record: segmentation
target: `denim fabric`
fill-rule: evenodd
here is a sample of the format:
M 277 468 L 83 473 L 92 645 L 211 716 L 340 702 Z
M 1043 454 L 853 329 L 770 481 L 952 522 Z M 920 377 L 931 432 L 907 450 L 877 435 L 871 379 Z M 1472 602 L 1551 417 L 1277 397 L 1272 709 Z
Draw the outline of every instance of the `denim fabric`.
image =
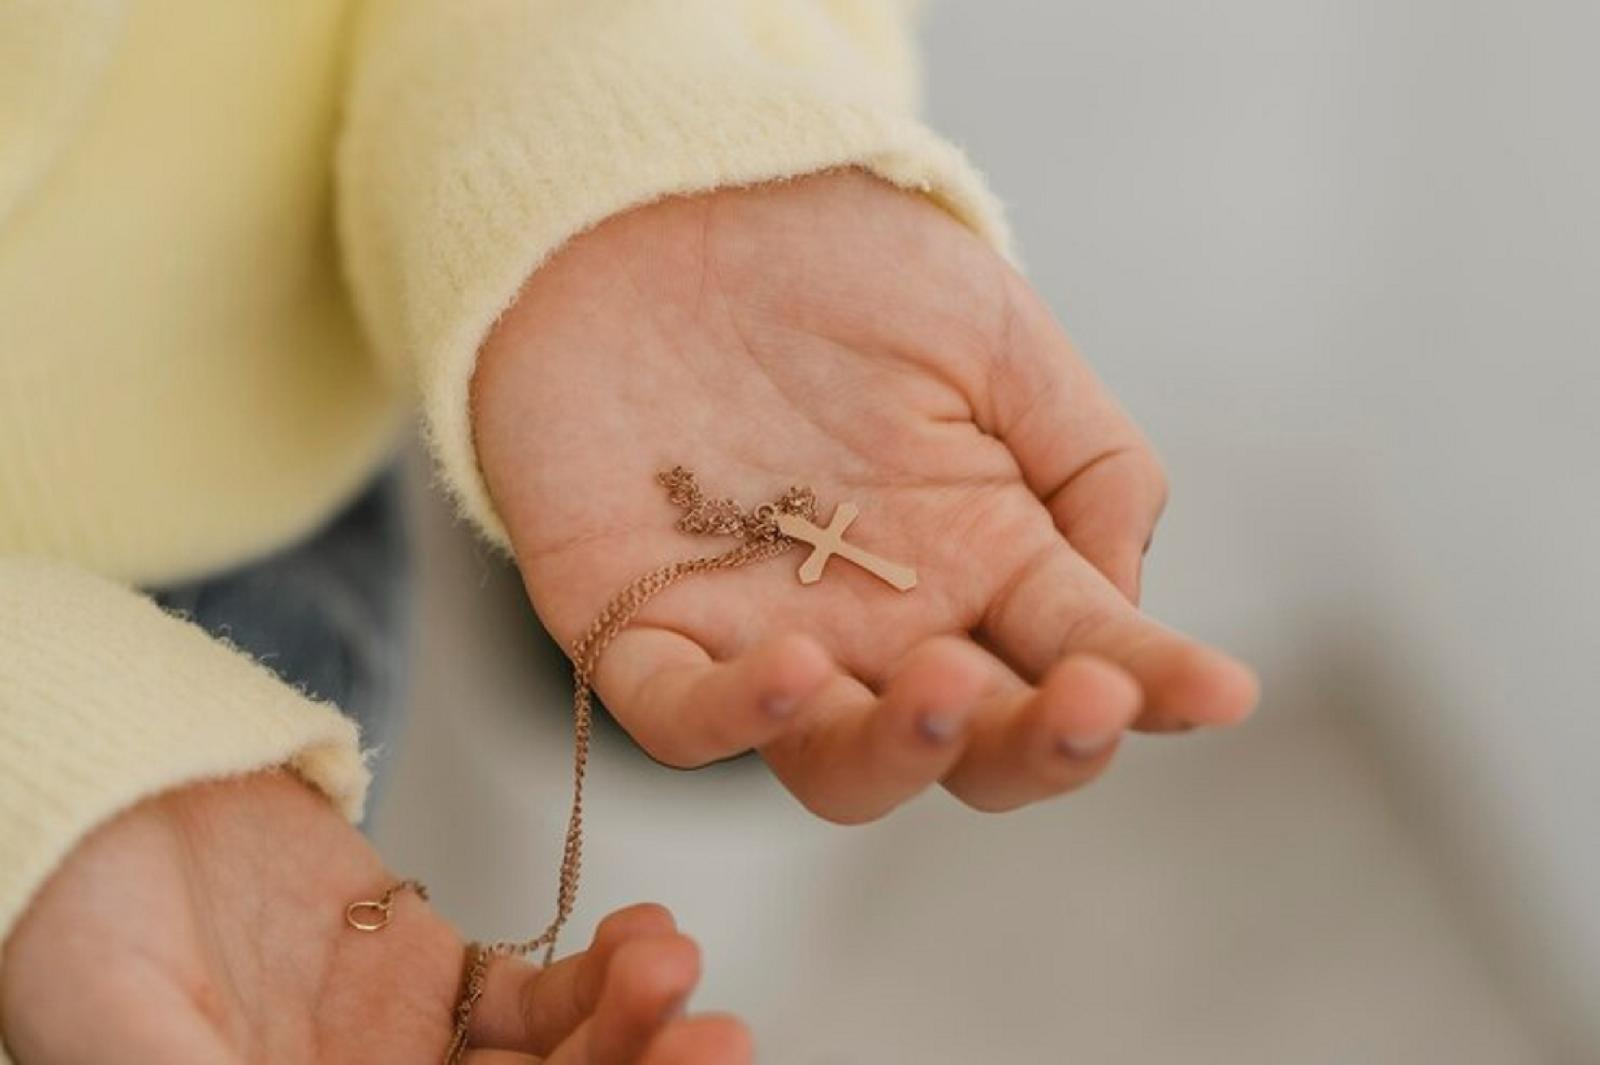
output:
M 376 779 L 368 813 L 375 807 L 386 761 L 386 748 L 398 739 L 406 702 L 415 618 L 415 584 L 411 538 L 405 522 L 401 477 L 397 468 L 382 473 L 357 500 L 310 538 L 239 569 L 183 584 L 149 590 L 156 602 L 245 651 L 301 691 L 336 705 L 360 724 L 363 746 L 378 751 L 373 764 Z

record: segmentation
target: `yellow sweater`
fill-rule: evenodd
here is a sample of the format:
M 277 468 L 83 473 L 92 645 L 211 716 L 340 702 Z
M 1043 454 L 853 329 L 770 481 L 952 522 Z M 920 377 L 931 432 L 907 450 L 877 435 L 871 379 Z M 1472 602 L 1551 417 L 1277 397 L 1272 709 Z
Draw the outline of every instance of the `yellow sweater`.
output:
M 385 454 L 409 406 L 419 400 L 447 483 L 490 538 L 504 539 L 474 461 L 466 397 L 478 345 L 525 279 L 563 241 L 617 211 L 660 197 L 856 164 L 928 195 L 1004 247 L 1001 213 L 961 154 L 916 122 L 908 0 L 10 0 L 0 0 L 0 939 L 58 860 L 90 827 L 141 796 L 204 777 L 291 763 L 354 813 L 366 780 L 353 731 L 338 715 L 273 682 L 260 668 L 157 611 L 125 586 L 194 576 L 249 559 L 304 534 L 351 496 Z

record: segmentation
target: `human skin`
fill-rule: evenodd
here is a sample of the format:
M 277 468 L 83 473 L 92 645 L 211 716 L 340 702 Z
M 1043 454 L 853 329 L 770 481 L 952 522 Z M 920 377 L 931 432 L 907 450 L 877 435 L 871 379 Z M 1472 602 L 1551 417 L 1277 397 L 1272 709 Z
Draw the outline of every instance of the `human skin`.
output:
M 1247 667 L 1139 612 L 1140 563 L 1167 495 L 1165 477 L 1148 443 L 1072 346 L 1038 295 L 991 247 L 929 200 L 852 169 L 756 187 L 667 200 L 614 217 L 571 241 L 535 273 L 483 348 L 472 389 L 476 452 L 535 609 L 564 646 L 633 578 L 670 560 L 719 552 L 730 544 L 681 534 L 654 474 L 679 463 L 696 470 L 706 491 L 755 506 L 795 483 L 815 488 L 824 520 L 839 501 L 861 506 L 849 539 L 891 560 L 915 564 L 921 583 L 903 594 L 839 559 L 813 587 L 796 582 L 800 551 L 744 570 L 692 577 L 658 596 L 601 658 L 594 685 L 610 711 L 654 758 L 687 768 L 756 748 L 787 787 L 814 812 L 841 823 L 874 819 L 937 781 L 978 809 L 1005 810 L 1077 788 L 1103 771 L 1125 728 L 1164 731 L 1238 723 L 1255 705 L 1258 684 Z
M 799 551 L 747 570 L 698 577 L 660 596 L 603 656 L 595 686 L 614 714 L 653 756 L 688 767 L 756 748 L 807 807 L 838 822 L 868 821 L 937 782 L 979 809 L 1008 809 L 1079 787 L 1104 770 L 1125 728 L 1159 731 L 1237 723 L 1256 702 L 1255 678 L 1229 656 L 1164 627 L 1137 610 L 1141 560 L 1165 498 L 1165 480 L 1151 450 L 1023 279 L 975 236 L 927 200 L 850 171 L 651 205 L 612 219 L 573 241 L 537 272 L 486 344 L 473 390 L 478 456 L 537 611 L 567 645 L 624 583 L 664 561 L 725 548 L 680 534 L 653 476 L 678 462 L 697 469 L 708 492 L 755 504 L 798 482 L 816 488 L 825 514 L 846 499 L 862 507 L 851 540 L 920 571 L 917 590 L 899 594 L 837 559 L 815 587 L 796 583 Z M 84 840 L 36 898 L 0 954 L 0 1029 L 20 1063 L 436 1062 L 446 1039 L 463 946 L 444 920 L 408 894 L 385 932 L 365 937 L 342 926 L 343 906 L 392 880 L 370 848 L 319 796 L 283 773 L 183 789 L 128 811 Z M 671 1018 L 698 975 L 694 949 L 658 908 L 614 914 L 586 954 L 544 973 L 502 961 L 478 1014 L 476 1065 L 736 1065 L 750 1061 L 749 1037 L 728 1017 Z
M 237 1065 L 260 1061 L 324 1065 L 439 1065 L 449 1037 L 465 946 L 449 924 L 413 893 L 399 895 L 389 927 L 375 933 L 357 933 L 343 923 L 347 904 L 376 896 L 394 879 L 367 842 L 323 796 L 287 773 L 268 773 L 176 790 L 128 810 L 83 840 L 37 896 L 0 954 L 0 1031 L 18 1065 Z M 646 905 L 617 912 L 600 924 L 591 947 L 543 969 L 505 959 L 492 964 L 488 989 L 474 1016 L 472 1065 L 748 1065 L 752 1054 L 746 1031 L 732 1018 L 678 1014 L 698 978 L 698 952 L 663 909 Z

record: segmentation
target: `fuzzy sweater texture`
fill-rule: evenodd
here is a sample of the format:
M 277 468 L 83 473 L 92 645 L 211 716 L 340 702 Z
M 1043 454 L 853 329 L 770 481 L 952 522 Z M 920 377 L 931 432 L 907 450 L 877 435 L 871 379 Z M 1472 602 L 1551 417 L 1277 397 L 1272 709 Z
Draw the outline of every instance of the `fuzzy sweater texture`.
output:
M 388 453 L 410 408 L 419 404 L 447 486 L 490 540 L 505 541 L 474 458 L 467 395 L 479 345 L 531 272 L 568 239 L 616 212 L 659 198 L 855 165 L 927 195 L 1005 249 L 1002 213 L 961 153 L 918 122 L 907 0 L 0 0 L 0 942 L 57 863 L 89 829 L 144 796 L 201 779 L 290 764 L 353 815 L 366 787 L 357 735 L 343 717 L 276 682 L 259 666 L 154 607 L 128 588 L 219 571 L 294 541 L 346 502 Z

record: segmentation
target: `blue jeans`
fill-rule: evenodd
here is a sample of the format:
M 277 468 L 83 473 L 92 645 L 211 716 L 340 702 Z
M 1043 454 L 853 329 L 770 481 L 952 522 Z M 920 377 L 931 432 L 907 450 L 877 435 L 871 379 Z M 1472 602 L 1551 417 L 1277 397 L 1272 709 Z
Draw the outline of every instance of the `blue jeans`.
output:
M 402 481 L 397 467 L 379 475 L 358 498 L 320 530 L 299 543 L 243 567 L 187 583 L 148 590 L 157 603 L 250 654 L 285 681 L 313 697 L 334 704 L 359 724 L 364 748 L 376 748 L 374 792 L 367 809 L 375 809 L 389 745 L 399 738 L 405 709 L 415 621 L 415 581 L 411 539 L 405 520 Z

